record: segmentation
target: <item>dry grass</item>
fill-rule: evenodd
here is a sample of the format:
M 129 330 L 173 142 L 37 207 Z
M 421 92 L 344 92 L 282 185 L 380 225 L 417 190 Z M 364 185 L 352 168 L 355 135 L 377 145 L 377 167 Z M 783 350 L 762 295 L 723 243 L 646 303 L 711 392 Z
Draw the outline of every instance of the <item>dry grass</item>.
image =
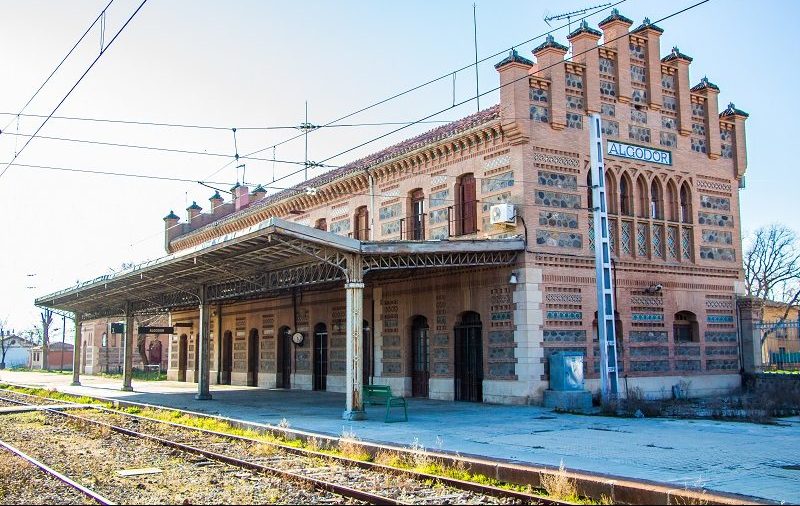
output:
M 278 448 L 273 445 L 264 443 L 260 443 L 252 446 L 252 453 L 260 457 L 268 457 L 274 455 L 278 452 Z
M 338 449 L 342 456 L 352 459 L 366 461 L 370 460 L 371 456 L 364 446 L 360 442 L 354 432 L 350 431 L 343 431 L 339 439 L 338 445 Z
M 550 497 L 557 500 L 561 500 L 571 502 L 577 502 L 580 500 L 577 492 L 575 481 L 568 477 L 562 461 L 557 472 L 550 474 L 541 473 L 540 478 L 540 483 Z

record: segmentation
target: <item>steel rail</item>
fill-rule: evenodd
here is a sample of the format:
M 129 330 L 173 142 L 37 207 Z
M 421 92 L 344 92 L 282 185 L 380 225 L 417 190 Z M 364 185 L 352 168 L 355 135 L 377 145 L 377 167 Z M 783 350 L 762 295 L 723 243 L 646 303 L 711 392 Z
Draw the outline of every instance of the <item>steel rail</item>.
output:
M 107 428 L 115 432 L 136 438 L 152 441 L 164 446 L 200 456 L 241 468 L 275 475 L 288 479 L 309 484 L 318 490 L 322 490 L 372 504 L 406 505 L 407 503 L 391 498 L 355 489 L 334 483 L 240 459 L 230 456 L 162 438 L 154 435 L 142 433 L 100 421 L 56 410 L 44 408 L 40 412 L 45 412 Z M 0 441 L 2 445 L 62 480 L 88 495 L 94 493 L 53 470 L 4 443 Z M 109 411 L 117 415 L 126 415 L 126 414 L 98 407 L 102 410 Z M 23 402 L 3 398 L 1 399 L 25 405 Z M 103 497 L 102 504 L 114 504 Z M 157 420 L 147 419 L 149 421 L 158 422 Z
M 312 458 L 322 458 L 335 460 L 341 464 L 394 475 L 402 475 L 419 482 L 434 481 L 460 490 L 472 492 L 494 497 L 516 500 L 526 504 L 538 503 L 550 505 L 571 505 L 572 503 L 541 496 L 443 476 L 430 474 L 378 464 L 286 445 L 274 442 L 258 440 L 241 436 L 146 417 L 96 405 L 96 410 L 119 416 L 140 420 L 208 435 L 249 443 L 268 445 L 290 454 Z M 163 439 L 156 436 L 138 433 L 132 430 L 58 411 L 44 409 L 47 411 L 104 425 L 111 429 L 136 437 L 152 438 L 161 444 L 186 446 L 191 449 L 186 451 L 208 452 L 208 458 L 233 459 L 232 465 L 238 465 L 239 461 L 249 466 L 257 466 L 260 470 L 265 468 L 267 472 L 287 473 L 287 472 L 235 458 Z M 361 499 L 371 503 L 376 499 L 381 503 L 404 504 L 393 499 L 377 496 L 372 499 Z M 21 395 L 42 398 L 31 394 L 12 392 Z M 300 476 L 304 479 L 310 479 L 305 476 L 288 473 L 292 476 Z M 0 397 L 0 400 L 8 400 L 12 402 L 23 403 Z M 327 490 L 342 495 L 349 495 L 345 493 Z M 330 484 L 337 487 L 341 485 Z
M 0 446 L 50 475 L 56 478 L 72 488 L 77 490 L 86 496 L 94 500 L 103 505 L 115 505 L 115 503 L 96 492 L 83 486 L 41 462 L 4 441 L 0 440 Z

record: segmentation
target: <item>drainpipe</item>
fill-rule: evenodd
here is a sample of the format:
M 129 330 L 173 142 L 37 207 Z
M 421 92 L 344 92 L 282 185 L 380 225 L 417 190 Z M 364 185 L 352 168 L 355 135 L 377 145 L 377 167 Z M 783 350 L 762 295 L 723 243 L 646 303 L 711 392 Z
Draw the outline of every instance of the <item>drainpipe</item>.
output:
M 375 200 L 374 181 L 374 177 L 365 169 L 368 178 L 369 184 L 370 201 L 369 214 L 369 240 L 372 241 L 374 240 L 374 236 L 375 210 Z

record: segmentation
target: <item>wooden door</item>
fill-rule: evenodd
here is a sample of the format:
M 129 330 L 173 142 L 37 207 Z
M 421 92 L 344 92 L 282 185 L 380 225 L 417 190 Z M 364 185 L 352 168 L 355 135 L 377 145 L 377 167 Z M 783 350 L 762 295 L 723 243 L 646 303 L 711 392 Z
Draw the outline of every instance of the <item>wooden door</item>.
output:
M 248 344 L 248 386 L 258 386 L 259 355 L 259 334 L 257 329 L 251 329 Z
M 466 174 L 460 179 L 459 193 L 458 197 L 460 206 L 459 212 L 460 220 L 458 230 L 460 234 L 471 234 L 477 232 L 477 211 L 476 206 L 477 204 L 475 179 L 472 174 Z
M 455 401 L 482 402 L 483 360 L 482 330 L 479 314 L 472 312 L 466 312 L 461 321 L 454 329 L 455 338 L 454 342 L 455 354 Z
M 320 323 L 315 326 L 313 342 L 313 390 L 326 390 L 326 379 L 328 370 L 327 366 L 328 360 L 328 337 L 327 328 L 324 323 Z
M 182 334 L 179 339 L 178 360 L 178 381 L 186 381 L 186 376 L 188 357 L 188 337 L 186 334 Z
M 354 233 L 353 237 L 358 240 L 363 240 L 361 241 L 369 240 L 369 214 L 366 206 L 357 208 L 354 219 Z
M 231 331 L 225 331 L 223 336 L 222 345 L 222 358 L 221 377 L 220 384 L 231 384 L 231 376 L 233 361 L 233 339 Z
M 277 365 L 278 371 L 277 384 L 278 388 L 282 388 L 287 389 L 291 387 L 291 339 L 289 327 L 284 326 L 279 329 L 278 336 Z
M 412 353 L 412 395 L 416 397 L 427 397 L 429 393 L 429 344 L 428 327 L 427 318 L 420 316 L 415 316 L 412 321 L 411 335 Z

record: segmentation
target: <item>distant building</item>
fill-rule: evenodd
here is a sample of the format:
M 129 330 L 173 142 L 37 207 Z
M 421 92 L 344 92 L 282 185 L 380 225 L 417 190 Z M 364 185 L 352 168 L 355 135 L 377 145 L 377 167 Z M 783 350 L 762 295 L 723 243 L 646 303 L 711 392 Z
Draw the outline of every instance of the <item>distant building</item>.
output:
M 122 372 L 123 362 L 123 335 L 112 333 L 111 324 L 120 320 L 113 318 L 103 318 L 81 322 L 81 329 L 82 342 L 81 347 L 81 374 L 116 373 Z M 149 365 L 160 365 L 162 370 L 167 371 L 167 348 L 169 336 L 165 335 L 148 335 L 138 336 L 135 329 L 134 334 L 135 340 L 134 344 L 133 363 L 134 368 L 141 369 L 143 364 L 143 353 Z M 135 318 L 135 325 L 167 326 L 169 322 L 169 315 L 158 315 L 139 318 Z
M 31 358 L 31 349 L 36 345 L 32 341 L 17 335 L 11 334 L 4 337 L 0 336 L 4 341 L 6 352 L 4 361 L 3 361 L 5 368 L 24 367 L 29 367 Z
M 74 345 L 67 343 L 63 344 L 60 342 L 51 342 L 48 348 L 47 360 L 49 365 L 49 370 L 72 370 L 73 366 L 73 355 Z M 30 367 L 33 369 L 43 369 L 43 359 L 42 346 L 38 345 L 31 348 L 31 358 Z

